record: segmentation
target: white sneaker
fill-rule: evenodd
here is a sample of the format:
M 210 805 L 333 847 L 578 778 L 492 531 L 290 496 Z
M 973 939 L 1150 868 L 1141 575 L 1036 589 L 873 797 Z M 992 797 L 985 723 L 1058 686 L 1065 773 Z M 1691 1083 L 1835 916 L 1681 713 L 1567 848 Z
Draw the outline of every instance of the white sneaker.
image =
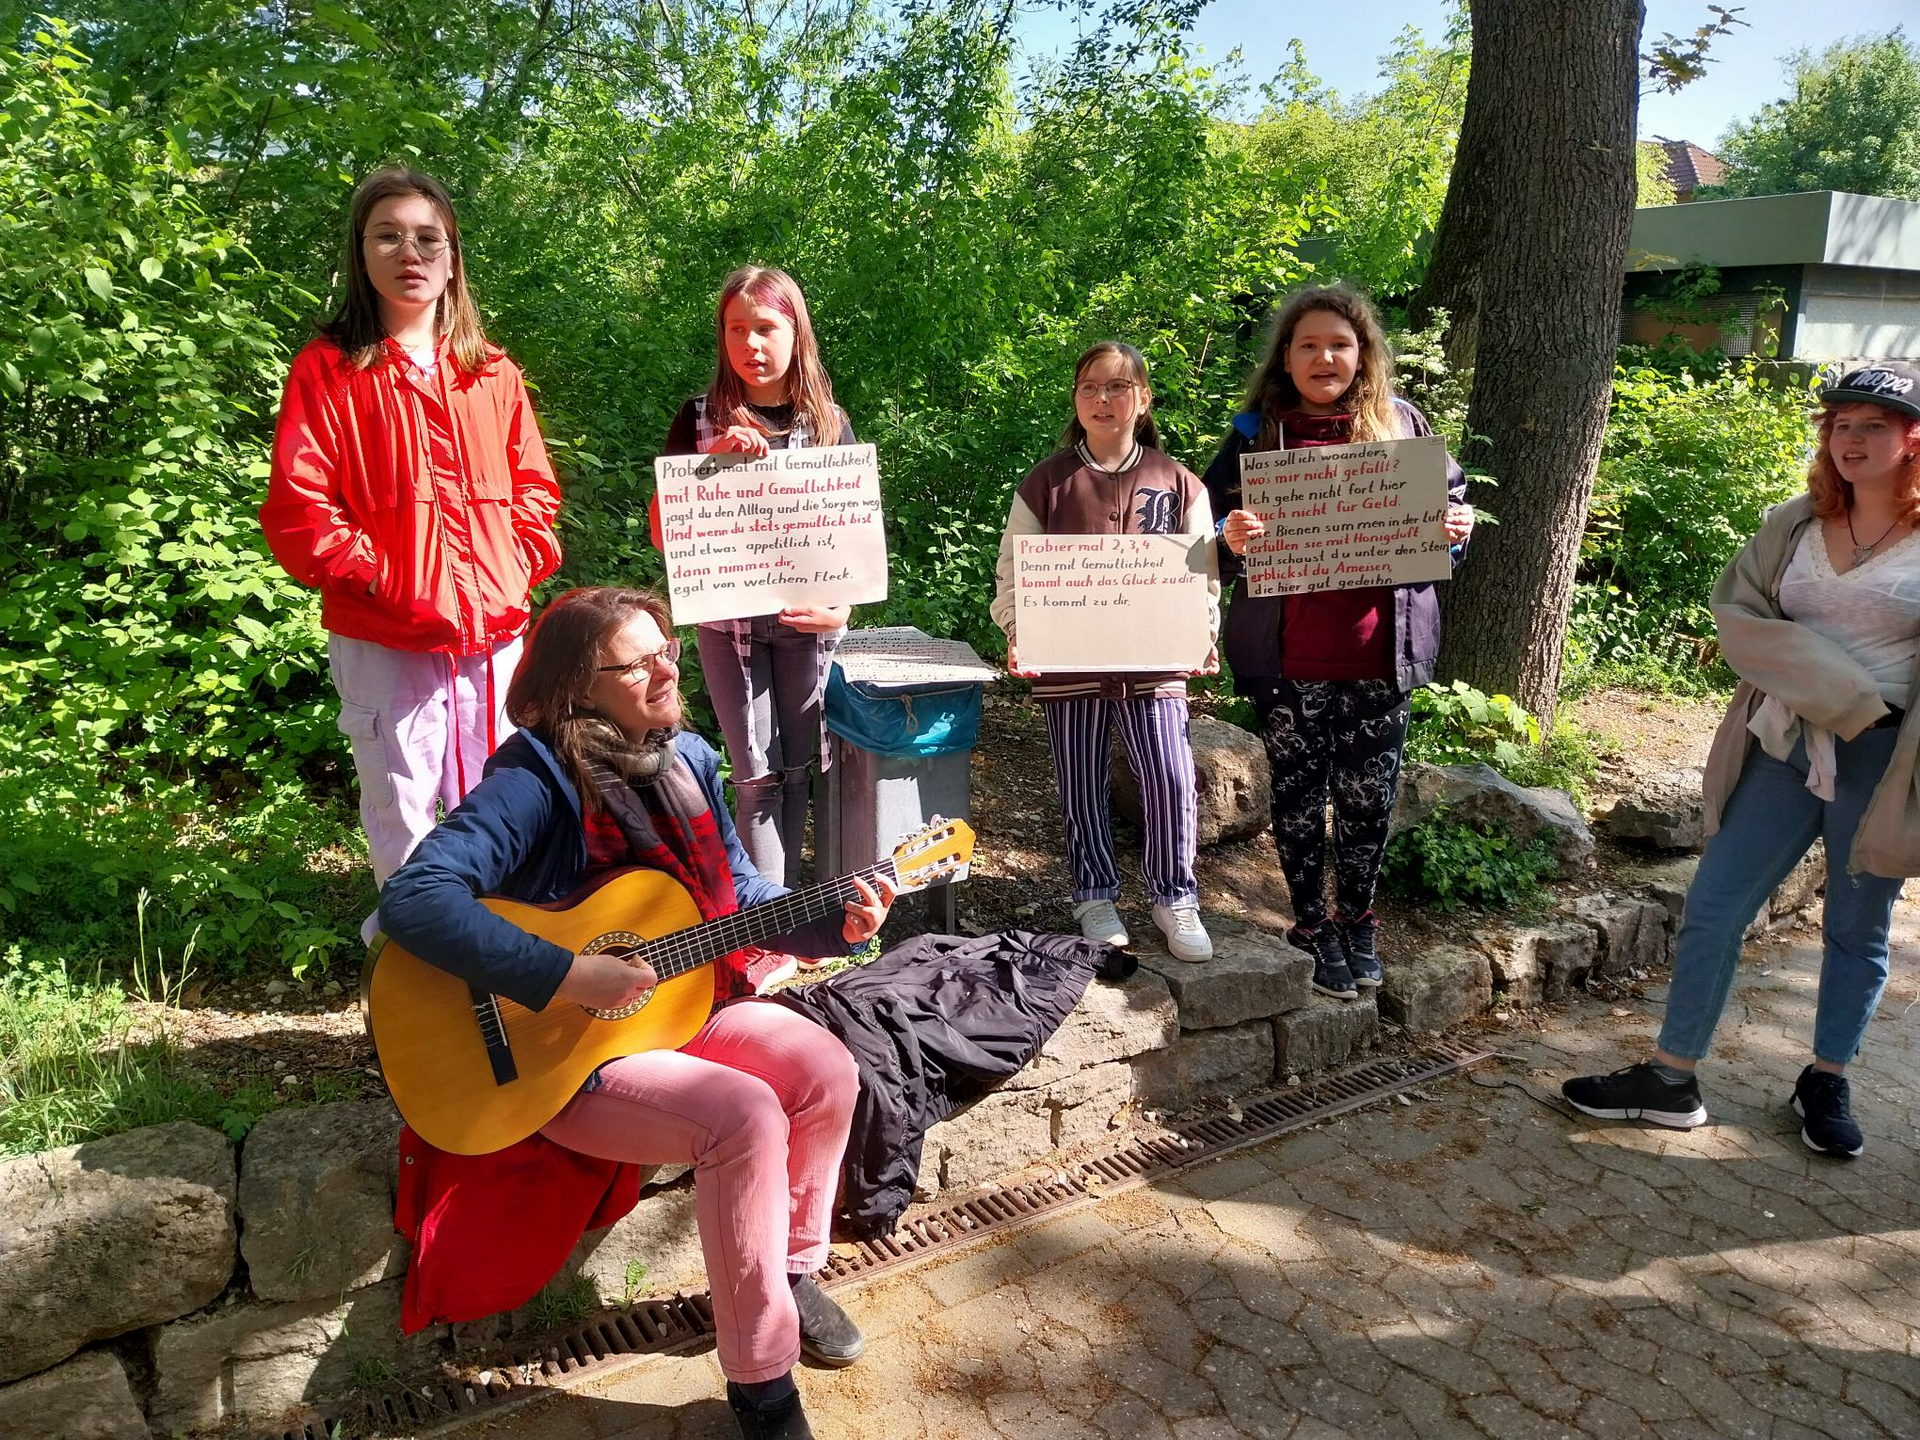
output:
M 1213 956 L 1213 947 L 1210 937 L 1201 921 L 1197 903 L 1188 902 L 1172 906 L 1154 904 L 1152 912 L 1154 922 L 1162 933 L 1170 953 L 1179 960 L 1195 963 L 1204 962 Z
M 1077 903 L 1073 908 L 1073 914 L 1084 937 L 1091 940 L 1104 942 L 1119 947 L 1130 945 L 1130 937 L 1112 901 L 1100 899 Z

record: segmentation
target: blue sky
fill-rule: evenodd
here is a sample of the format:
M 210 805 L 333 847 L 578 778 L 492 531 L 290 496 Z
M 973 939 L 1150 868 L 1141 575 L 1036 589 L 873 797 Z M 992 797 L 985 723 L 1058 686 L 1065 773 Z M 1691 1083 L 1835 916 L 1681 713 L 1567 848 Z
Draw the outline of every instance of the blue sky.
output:
M 1907 18 L 1910 37 L 1920 32 L 1920 5 L 1907 0 L 1748 0 L 1739 16 L 1750 24 L 1715 42 L 1707 76 L 1674 96 L 1644 96 L 1640 113 L 1641 137 L 1687 138 L 1711 149 L 1729 125 L 1786 91 L 1782 57 L 1801 47 L 1819 50 L 1842 37 L 1884 32 Z M 1284 64 L 1289 39 L 1301 39 L 1310 68 L 1330 86 L 1349 99 L 1377 88 L 1377 61 L 1404 25 L 1413 24 L 1433 39 L 1443 32 L 1447 7 L 1442 0 L 1393 0 L 1389 4 L 1288 0 L 1212 0 L 1193 31 L 1194 44 L 1208 59 L 1221 60 L 1236 47 L 1242 50 L 1245 76 L 1258 85 Z M 1690 33 L 1707 19 L 1706 0 L 1647 0 L 1646 36 Z M 1018 25 L 1028 50 L 1044 54 L 1072 41 L 1074 23 L 1050 11 L 1025 15 Z

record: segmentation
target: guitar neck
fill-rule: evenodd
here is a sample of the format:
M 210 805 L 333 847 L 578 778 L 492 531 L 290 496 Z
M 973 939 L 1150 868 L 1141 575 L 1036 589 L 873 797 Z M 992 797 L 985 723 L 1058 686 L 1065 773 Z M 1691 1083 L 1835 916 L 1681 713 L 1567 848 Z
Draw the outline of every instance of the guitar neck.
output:
M 898 882 L 893 859 L 889 858 L 844 877 L 790 893 L 769 902 L 657 938 L 642 945 L 635 953 L 649 964 L 662 981 L 740 949 L 792 931 L 821 918 L 843 911 L 846 902 L 859 896 L 852 881 L 883 877 Z

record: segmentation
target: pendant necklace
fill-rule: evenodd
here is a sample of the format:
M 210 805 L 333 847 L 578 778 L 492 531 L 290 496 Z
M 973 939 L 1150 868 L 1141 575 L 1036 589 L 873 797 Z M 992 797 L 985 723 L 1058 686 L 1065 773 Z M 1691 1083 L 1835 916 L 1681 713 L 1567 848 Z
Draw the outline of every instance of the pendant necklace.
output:
M 1864 545 L 1860 543 L 1854 529 L 1850 507 L 1846 516 L 1852 547 L 1852 557 L 1851 568 L 1858 568 L 1872 558 L 1875 549 L 1901 522 L 1898 517 L 1873 541 Z

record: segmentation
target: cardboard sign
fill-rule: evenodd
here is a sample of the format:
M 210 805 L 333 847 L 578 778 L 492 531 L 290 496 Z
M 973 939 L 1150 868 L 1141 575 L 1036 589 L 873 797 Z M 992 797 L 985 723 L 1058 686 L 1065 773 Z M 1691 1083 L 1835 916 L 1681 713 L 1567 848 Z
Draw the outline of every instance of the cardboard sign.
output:
M 985 662 L 963 640 L 930 636 L 916 627 L 900 626 L 850 630 L 835 649 L 834 658 L 848 681 L 880 689 L 987 682 L 998 678 L 1000 671 Z
M 872 445 L 775 450 L 763 459 L 734 454 L 661 457 L 654 464 L 673 620 L 676 625 L 768 615 L 792 606 L 861 604 L 886 599 L 888 568 L 875 449 Z
M 1447 508 L 1447 453 L 1440 436 L 1414 439 L 1242 454 L 1242 505 L 1265 521 L 1267 534 L 1248 543 L 1245 554 L 1250 591 L 1256 597 L 1446 580 L 1453 574 L 1444 522 Z
M 1195 671 L 1204 667 L 1211 647 L 1209 600 L 1213 542 L 1209 536 L 1149 535 L 1028 535 L 1014 539 L 1015 643 L 1019 668 L 1039 672 Z

